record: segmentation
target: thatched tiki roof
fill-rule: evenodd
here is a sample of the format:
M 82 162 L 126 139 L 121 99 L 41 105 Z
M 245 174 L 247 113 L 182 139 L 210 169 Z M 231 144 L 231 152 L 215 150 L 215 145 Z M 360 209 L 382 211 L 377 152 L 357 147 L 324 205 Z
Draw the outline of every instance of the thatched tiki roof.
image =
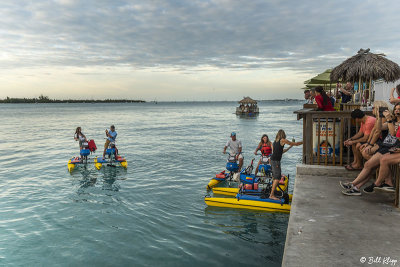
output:
M 253 98 L 247 97 L 245 97 L 240 101 L 237 103 L 244 104 L 257 104 L 257 101 L 252 99 Z
M 330 77 L 331 82 L 339 82 L 340 80 L 344 82 L 349 81 L 358 81 L 360 80 L 365 81 L 376 80 L 382 78 L 388 82 L 394 82 L 400 78 L 400 69 L 399 65 L 390 60 L 386 59 L 384 54 L 375 54 L 370 52 L 369 53 L 370 49 L 365 50 L 361 48 L 356 55 L 346 60 L 332 70 Z

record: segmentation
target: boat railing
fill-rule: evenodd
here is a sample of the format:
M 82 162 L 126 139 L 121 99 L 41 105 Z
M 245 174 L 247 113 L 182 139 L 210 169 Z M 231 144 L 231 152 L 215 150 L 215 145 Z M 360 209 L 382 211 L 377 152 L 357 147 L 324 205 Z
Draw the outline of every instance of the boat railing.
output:
M 297 116 L 298 120 L 303 119 L 303 142 L 302 163 L 310 165 L 341 166 L 349 164 L 353 161 L 353 155 L 350 147 L 343 146 L 345 141 L 358 132 L 360 126 L 355 120 L 351 118 L 351 110 L 335 111 L 317 111 L 313 108 L 304 108 L 294 112 Z M 395 205 L 399 208 L 399 185 L 400 169 L 398 165 L 392 166 L 392 173 L 394 174 L 396 186 L 396 192 Z

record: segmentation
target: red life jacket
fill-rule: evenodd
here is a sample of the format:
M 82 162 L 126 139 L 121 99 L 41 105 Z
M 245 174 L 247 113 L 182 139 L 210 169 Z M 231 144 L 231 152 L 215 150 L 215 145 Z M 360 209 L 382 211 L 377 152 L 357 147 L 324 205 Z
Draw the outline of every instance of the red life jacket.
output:
M 271 146 L 266 144 L 262 144 L 261 151 L 261 152 L 263 156 L 267 156 L 271 154 L 272 152 L 272 150 Z
M 91 139 L 90 141 L 89 139 L 88 146 L 89 150 L 92 152 L 96 151 L 97 149 L 97 147 L 93 139 Z

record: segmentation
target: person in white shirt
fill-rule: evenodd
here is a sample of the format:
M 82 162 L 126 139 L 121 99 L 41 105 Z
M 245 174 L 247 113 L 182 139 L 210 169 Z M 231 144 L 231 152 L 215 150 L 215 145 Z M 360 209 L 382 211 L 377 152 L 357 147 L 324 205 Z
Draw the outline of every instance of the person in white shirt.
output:
M 310 90 L 308 90 L 308 89 L 304 91 L 304 97 L 306 101 L 305 104 L 313 104 L 313 102 Z
M 236 139 L 236 133 L 234 132 L 231 133 L 231 138 L 226 144 L 224 148 L 223 153 L 226 154 L 226 150 L 229 146 L 230 150 L 230 153 L 236 155 L 236 160 L 240 161 L 239 162 L 239 171 L 240 171 L 243 165 L 243 156 L 241 152 L 242 152 L 242 146 L 241 141 Z

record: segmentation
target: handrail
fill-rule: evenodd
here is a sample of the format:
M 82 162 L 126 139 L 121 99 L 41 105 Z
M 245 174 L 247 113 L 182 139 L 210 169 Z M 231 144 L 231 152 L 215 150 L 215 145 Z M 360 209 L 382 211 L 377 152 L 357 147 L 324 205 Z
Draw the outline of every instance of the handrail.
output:
M 350 163 L 351 157 L 350 149 L 343 146 L 343 141 L 349 139 L 351 135 L 357 131 L 359 126 L 351 118 L 351 111 L 317 111 L 313 109 L 309 109 L 305 108 L 294 112 L 297 116 L 298 119 L 303 119 L 303 163 L 306 164 L 338 165 L 342 165 L 345 163 Z M 343 153 L 345 149 L 347 153 Z

